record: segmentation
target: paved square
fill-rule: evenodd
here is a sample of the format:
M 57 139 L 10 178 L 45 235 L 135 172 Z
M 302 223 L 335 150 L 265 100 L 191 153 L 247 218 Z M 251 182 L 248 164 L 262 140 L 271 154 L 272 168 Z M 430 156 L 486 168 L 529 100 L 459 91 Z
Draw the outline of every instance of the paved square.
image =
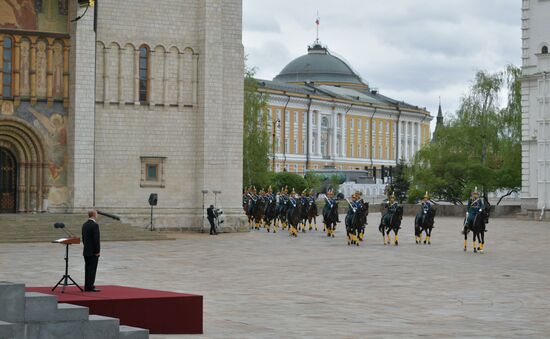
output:
M 335 239 L 327 239 L 321 231 L 302 234 L 296 239 L 289 237 L 287 233 L 267 234 L 264 230 L 241 234 L 225 234 L 214 236 L 203 234 L 176 234 L 177 240 L 146 242 L 103 242 L 97 284 L 114 284 L 200 294 L 204 295 L 204 338 L 282 338 L 313 337 L 333 338 L 386 337 L 390 338 L 426 336 L 447 337 L 550 337 L 550 224 L 509 219 L 491 219 L 486 236 L 486 254 L 471 253 L 471 240 L 468 253 L 462 252 L 461 218 L 437 218 L 431 246 L 415 244 L 411 217 L 405 217 L 399 246 L 384 246 L 376 226 L 381 214 L 371 213 L 366 242 L 359 247 L 348 247 L 340 225 Z M 55 244 L 0 244 L 0 280 L 22 282 L 28 285 L 54 285 L 63 273 L 63 247 Z M 79 282 L 83 282 L 83 263 L 80 245 L 71 249 L 71 275 Z M 174 336 L 152 335 L 152 338 L 181 338 L 197 336 Z

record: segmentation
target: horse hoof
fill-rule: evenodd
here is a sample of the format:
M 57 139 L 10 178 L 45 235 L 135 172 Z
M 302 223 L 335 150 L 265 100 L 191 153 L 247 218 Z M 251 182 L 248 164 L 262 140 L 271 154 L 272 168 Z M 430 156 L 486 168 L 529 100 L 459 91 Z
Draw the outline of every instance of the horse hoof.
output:
M 431 245 L 431 242 L 428 242 L 428 245 Z
M 463 250 L 464 251 L 466 252 L 467 250 L 466 246 Z
M 396 240 L 395 245 L 396 246 L 398 246 L 398 242 Z
M 426 240 L 422 243 L 426 244 L 428 242 Z
M 332 234 L 332 238 L 334 238 L 334 234 Z

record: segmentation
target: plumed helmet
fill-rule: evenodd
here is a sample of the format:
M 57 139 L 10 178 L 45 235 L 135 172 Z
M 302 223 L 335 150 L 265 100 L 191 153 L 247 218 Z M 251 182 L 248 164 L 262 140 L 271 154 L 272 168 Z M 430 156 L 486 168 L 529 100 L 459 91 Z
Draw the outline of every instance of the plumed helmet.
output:
M 424 197 L 422 198 L 426 199 L 429 199 L 429 196 L 428 191 L 426 191 Z

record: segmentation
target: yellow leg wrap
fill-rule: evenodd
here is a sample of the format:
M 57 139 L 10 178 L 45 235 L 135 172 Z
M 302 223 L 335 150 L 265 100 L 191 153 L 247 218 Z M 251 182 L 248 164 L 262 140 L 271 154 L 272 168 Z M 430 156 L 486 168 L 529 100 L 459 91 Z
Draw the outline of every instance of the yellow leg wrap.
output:
M 397 243 L 398 239 L 398 235 L 395 235 L 395 240 Z
M 477 243 L 474 239 L 473 244 L 474 249 L 478 248 L 477 247 Z
M 418 237 L 420 242 L 422 242 L 422 238 L 423 238 L 422 234 L 420 234 L 419 237 Z
M 480 245 L 480 249 L 483 250 L 484 249 L 484 245 L 482 242 Z
M 388 243 L 391 243 L 391 238 L 389 234 L 388 233 L 387 238 Z
M 431 241 L 431 237 L 429 235 L 427 238 L 428 243 L 429 242 Z

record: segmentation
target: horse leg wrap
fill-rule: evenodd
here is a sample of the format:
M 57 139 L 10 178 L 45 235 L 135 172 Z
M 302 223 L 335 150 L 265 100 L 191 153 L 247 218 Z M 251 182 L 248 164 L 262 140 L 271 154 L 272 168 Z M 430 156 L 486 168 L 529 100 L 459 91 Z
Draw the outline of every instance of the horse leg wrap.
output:
M 477 244 L 475 240 L 474 239 L 473 244 L 474 252 L 478 251 L 477 250 Z
M 464 243 L 464 248 L 466 251 L 467 247 L 467 241 L 465 238 Z
M 431 241 L 431 237 L 429 236 L 427 236 L 427 241 L 429 245 Z

